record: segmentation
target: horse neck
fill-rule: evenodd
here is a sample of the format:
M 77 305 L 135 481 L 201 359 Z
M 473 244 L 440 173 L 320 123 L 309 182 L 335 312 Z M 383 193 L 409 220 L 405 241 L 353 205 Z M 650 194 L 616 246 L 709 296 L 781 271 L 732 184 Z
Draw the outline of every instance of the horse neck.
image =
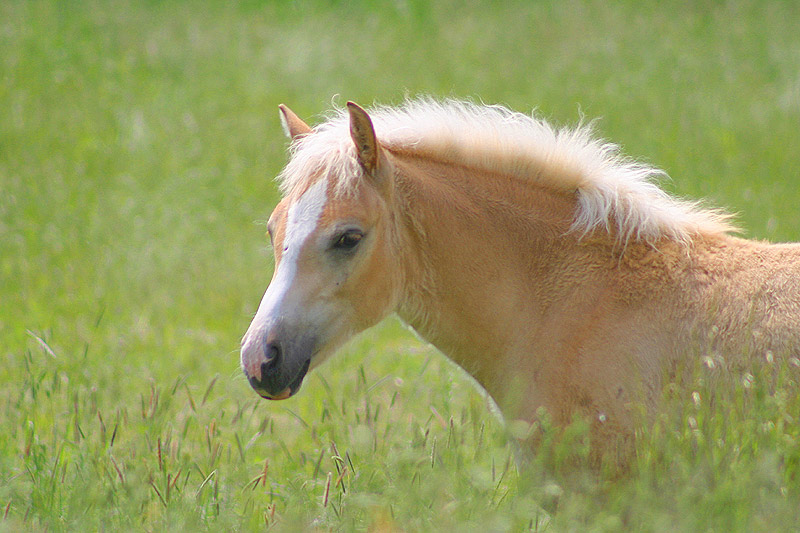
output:
M 575 195 L 546 189 L 514 177 L 498 175 L 410 156 L 396 158 L 396 215 L 402 253 L 403 291 L 397 313 L 425 338 L 471 373 L 486 387 L 492 370 L 487 363 L 513 350 L 509 343 L 520 342 L 520 331 L 529 331 L 551 302 L 558 297 L 559 278 L 588 262 L 605 260 L 588 251 L 605 247 L 580 247 L 577 234 L 570 231 L 575 209 Z

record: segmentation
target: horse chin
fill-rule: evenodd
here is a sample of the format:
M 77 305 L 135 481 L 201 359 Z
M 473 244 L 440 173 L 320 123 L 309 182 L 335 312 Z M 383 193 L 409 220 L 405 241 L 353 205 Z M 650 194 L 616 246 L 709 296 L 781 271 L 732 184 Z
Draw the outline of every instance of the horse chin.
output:
M 261 395 L 262 398 L 268 400 L 282 400 L 291 397 L 294 393 L 290 387 L 288 387 L 283 391 L 275 396 L 271 396 L 264 394 Z
M 262 398 L 269 400 L 283 400 L 289 398 L 298 392 L 302 384 L 303 380 L 309 369 L 311 360 L 307 359 L 296 376 L 285 389 L 276 395 L 272 396 L 264 393 L 261 393 Z

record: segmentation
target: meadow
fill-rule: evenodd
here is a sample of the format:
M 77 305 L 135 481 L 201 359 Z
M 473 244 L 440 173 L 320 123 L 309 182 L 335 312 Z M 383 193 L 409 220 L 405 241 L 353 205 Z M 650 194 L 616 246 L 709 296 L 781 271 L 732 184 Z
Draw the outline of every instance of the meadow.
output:
M 515 461 L 515 443 L 529 428 L 500 423 L 483 394 L 455 367 L 393 318 L 358 337 L 307 378 L 299 395 L 283 402 L 264 402 L 253 393 L 239 370 L 238 346 L 271 276 L 272 260 L 265 235 L 267 217 L 279 198 L 273 179 L 286 160 L 286 144 L 276 107 L 282 101 L 313 125 L 332 102 L 395 103 L 419 94 L 497 102 L 565 125 L 596 118 L 597 133 L 622 145 L 625 153 L 667 170 L 666 190 L 735 212 L 744 236 L 779 241 L 800 240 L 800 4 L 790 1 L 668 2 L 506 2 L 398 0 L 379 4 L 357 1 L 223 2 L 7 0 L 0 7 L 0 530 L 121 530 L 620 531 L 778 531 L 800 529 L 800 387 L 792 370 L 769 360 L 743 374 L 716 376 L 713 358 L 703 357 L 692 381 L 665 391 L 663 415 L 641 433 L 632 471 L 624 476 L 589 469 L 578 459 L 586 454 L 585 430 L 578 422 L 563 442 L 547 444 L 523 467 Z

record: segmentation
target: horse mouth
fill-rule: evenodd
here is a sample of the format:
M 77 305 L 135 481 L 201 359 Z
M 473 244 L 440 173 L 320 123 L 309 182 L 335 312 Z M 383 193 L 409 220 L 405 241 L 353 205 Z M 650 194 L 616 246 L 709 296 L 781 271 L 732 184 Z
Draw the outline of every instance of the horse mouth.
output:
M 298 392 L 301 386 L 303 380 L 308 371 L 310 364 L 310 359 L 307 359 L 300 369 L 298 373 L 284 390 L 273 396 L 267 394 L 262 391 L 258 391 L 262 398 L 269 400 L 283 400 L 292 396 Z

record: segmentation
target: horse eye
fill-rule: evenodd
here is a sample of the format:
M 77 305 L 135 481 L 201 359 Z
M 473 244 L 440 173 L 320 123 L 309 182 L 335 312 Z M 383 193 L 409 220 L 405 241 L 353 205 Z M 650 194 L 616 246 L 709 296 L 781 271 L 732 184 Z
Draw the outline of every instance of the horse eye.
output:
M 334 242 L 333 247 L 334 249 L 343 250 L 352 250 L 357 246 L 364 236 L 362 232 L 358 230 L 348 230 L 338 236 Z

